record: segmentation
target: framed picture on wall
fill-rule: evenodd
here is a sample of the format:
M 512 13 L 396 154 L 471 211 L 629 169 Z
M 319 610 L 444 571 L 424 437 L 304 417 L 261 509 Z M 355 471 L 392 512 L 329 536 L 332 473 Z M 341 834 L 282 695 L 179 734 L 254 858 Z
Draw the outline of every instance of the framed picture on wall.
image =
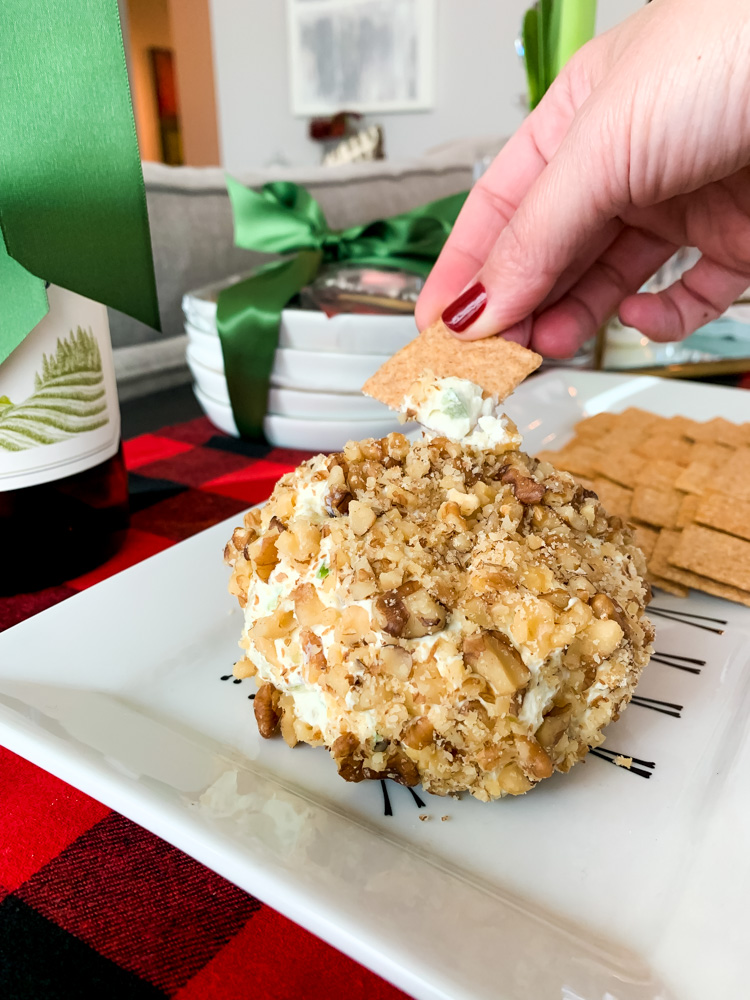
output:
M 299 116 L 328 115 L 344 110 L 365 113 L 427 110 L 434 105 L 435 0 L 287 0 L 288 56 L 292 112 Z

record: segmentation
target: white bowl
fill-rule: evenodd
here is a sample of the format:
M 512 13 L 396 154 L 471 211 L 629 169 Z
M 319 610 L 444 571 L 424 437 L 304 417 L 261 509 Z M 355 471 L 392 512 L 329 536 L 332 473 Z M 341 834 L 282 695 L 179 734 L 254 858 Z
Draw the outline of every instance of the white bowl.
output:
M 305 351 L 334 352 L 345 354 L 369 354 L 389 357 L 411 341 L 417 334 L 413 315 L 395 315 L 341 314 L 331 317 L 320 311 L 287 309 L 282 311 L 279 339 L 279 347 Z
M 325 353 L 278 348 L 276 352 L 270 381 L 273 386 L 292 389 L 316 390 L 322 392 L 359 393 L 363 384 L 380 368 L 384 360 L 382 355 Z
M 359 393 L 363 384 L 383 364 L 383 357 L 378 355 L 321 353 L 278 348 L 276 352 L 270 379 L 271 385 L 294 390 L 311 390 L 330 393 Z M 189 366 L 195 375 L 194 365 L 201 371 L 209 371 L 224 377 L 224 365 L 218 338 L 212 346 L 210 337 L 204 334 L 192 333 L 189 337 L 186 355 Z M 210 395 L 217 396 L 212 390 L 208 389 Z
M 300 419 L 277 415 L 269 414 L 264 419 L 264 432 L 268 442 L 277 447 L 329 452 L 341 450 L 347 441 L 371 437 L 380 438 L 393 431 L 399 430 L 400 426 L 395 414 L 388 420 L 322 420 Z
M 307 351 L 280 350 L 276 354 L 271 372 L 271 387 L 320 394 L 361 396 L 362 387 L 369 377 L 377 371 L 383 359 L 371 354 L 317 354 Z M 224 366 L 216 367 L 216 363 L 210 364 L 206 354 L 193 341 L 189 341 L 185 357 L 195 380 L 207 394 L 220 402 L 229 402 Z M 328 415 L 337 416 L 338 408 Z
M 231 406 L 216 401 L 202 391 L 198 384 L 193 384 L 193 391 L 196 398 L 207 417 L 217 428 L 234 437 L 240 437 L 234 418 Z
M 392 413 L 387 406 L 361 393 L 321 393 L 309 390 L 308 391 L 278 388 L 271 388 L 268 400 L 268 413 L 296 418 L 327 419 L 341 420 L 388 419 Z
M 222 373 L 224 372 L 223 354 L 219 338 L 199 330 L 195 327 L 186 323 L 185 328 L 188 338 L 188 349 L 192 354 L 193 358 L 206 366 Z
M 226 379 L 223 371 L 219 372 L 200 363 L 196 357 L 190 345 L 186 352 L 187 364 L 196 383 L 203 393 L 210 397 L 216 402 L 230 407 L 230 399 Z
M 348 440 L 383 436 L 400 428 L 397 418 L 385 420 L 361 420 L 355 421 L 298 419 L 269 413 L 264 420 L 264 432 L 269 443 L 277 447 L 329 452 L 340 450 Z M 212 398 L 201 390 L 200 386 L 194 385 L 193 390 L 197 400 L 206 415 L 217 428 L 234 437 L 239 436 L 231 407 Z
M 282 311 L 278 347 L 298 350 L 355 354 L 368 354 L 390 356 L 413 339 L 417 334 L 413 315 L 392 315 L 344 314 L 328 317 L 325 313 L 311 310 L 286 309 Z M 214 305 L 213 321 L 209 320 L 205 308 L 203 314 L 187 311 L 185 327 L 187 333 L 218 338 L 215 322 L 215 303 L 201 303 L 206 307 Z

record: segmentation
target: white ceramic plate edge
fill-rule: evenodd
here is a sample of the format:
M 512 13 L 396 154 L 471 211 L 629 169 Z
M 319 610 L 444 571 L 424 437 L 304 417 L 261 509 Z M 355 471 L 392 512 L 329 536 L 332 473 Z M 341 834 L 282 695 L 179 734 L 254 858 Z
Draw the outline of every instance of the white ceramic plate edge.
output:
M 208 748 L 190 740 L 207 756 L 240 770 L 261 788 L 314 812 L 309 822 L 326 824 L 338 834 L 341 824 L 358 829 L 355 846 L 366 865 L 382 866 L 386 875 L 400 873 L 402 880 L 389 894 L 377 889 L 376 899 L 389 904 L 390 925 L 386 927 L 363 899 L 368 883 L 355 884 L 359 866 L 348 866 L 334 882 L 331 868 L 295 870 L 285 859 L 267 855 L 257 858 L 221 830 L 190 815 L 189 803 L 168 791 L 171 798 L 115 767 L 108 758 L 42 728 L 0 703 L 0 743 L 157 834 L 420 1000 L 528 1000 L 516 990 L 498 993 L 496 962 L 503 957 L 510 964 L 537 958 L 537 934 L 546 937 L 545 964 L 555 958 L 555 972 L 545 987 L 555 988 L 561 977 L 570 984 L 568 996 L 591 1000 L 606 981 L 613 1000 L 676 1000 L 653 979 L 639 958 L 604 938 L 599 941 L 558 917 L 473 884 L 472 879 L 434 864 L 397 839 L 393 841 L 338 810 L 313 802 L 275 778 L 255 771 L 226 748 Z M 236 515 L 7 630 L 19 639 L 41 623 L 60 634 L 57 624 L 73 603 L 98 605 L 111 590 L 126 589 L 132 579 L 139 593 L 148 592 L 161 573 L 172 579 L 169 569 L 177 547 L 186 564 L 192 551 L 202 549 L 212 537 L 227 538 L 237 521 Z M 407 911 L 402 892 L 413 883 L 433 896 L 418 899 L 433 912 L 448 915 L 448 925 L 461 912 L 464 940 L 441 969 L 435 958 L 418 960 L 414 953 L 428 955 L 434 941 Z M 409 967 L 395 956 L 405 939 L 411 943 Z M 358 922 L 356 934 L 349 920 Z M 347 915 L 342 921 L 342 899 Z M 493 963 L 485 961 L 491 950 Z
M 394 957 L 386 960 L 380 934 L 385 933 L 375 920 L 374 933 L 367 942 L 340 927 L 341 915 L 323 906 L 320 894 L 329 888 L 325 883 L 313 888 L 295 884 L 288 890 L 289 870 L 282 864 L 273 869 L 249 862 L 246 853 L 189 817 L 186 824 L 178 801 L 168 802 L 132 779 L 96 760 L 65 739 L 44 731 L 0 705 L 0 732 L 6 745 L 80 787 L 176 844 L 241 885 L 235 865 L 247 865 L 254 881 L 245 887 L 422 1000 L 458 1000 L 465 997 L 494 996 L 502 987 L 501 953 L 493 952 L 493 968 L 497 972 L 493 993 L 475 991 L 463 967 L 439 982 L 435 968 L 421 964 L 416 971 Z M 674 920 L 667 940 L 655 958 L 659 967 L 684 980 L 689 973 L 678 975 L 689 957 L 700 956 L 716 970 L 716 989 L 706 988 L 700 996 L 714 1000 L 738 1000 L 746 977 L 734 977 L 735 993 L 717 991 L 726 964 L 732 969 L 721 981 L 725 983 L 742 963 L 748 922 L 746 905 L 727 906 L 728 898 L 744 904 L 748 886 L 748 858 L 737 832 L 748 834 L 746 792 L 739 779 L 749 772 L 740 768 L 750 755 L 750 739 L 739 736 L 733 783 L 726 781 L 711 815 L 711 841 L 703 842 L 691 868 L 685 872 L 684 905 Z M 104 601 L 108 586 L 117 589 L 141 571 L 145 583 L 150 580 L 156 567 L 180 550 L 186 558 L 193 544 L 199 549 L 209 532 L 222 533 L 213 528 L 203 533 L 24 623 L 9 632 L 23 637 L 42 624 L 64 621 L 63 610 L 80 601 Z M 570 372 L 539 377 L 528 385 L 533 392 L 559 387 L 561 378 L 570 385 L 595 385 L 611 393 L 609 404 L 620 408 L 638 388 L 658 380 L 635 380 L 614 376 L 589 376 Z M 673 995 L 643 982 L 629 983 L 613 982 L 611 996 L 617 1000 L 664 998 Z M 430 879 L 439 882 L 446 877 L 446 898 L 465 888 L 466 882 L 407 852 L 414 871 L 427 864 Z M 571 998 L 586 994 L 560 991 L 560 983 L 542 983 L 532 1000 L 547 1000 L 547 996 Z M 482 909 L 487 897 L 471 886 L 470 898 Z M 417 933 L 415 943 L 424 948 L 428 943 L 413 928 L 400 924 L 403 934 Z M 746 406 L 746 396 L 721 396 L 736 407 Z M 728 393 L 711 387 L 690 386 L 700 396 L 707 392 Z M 352 825 L 352 820 L 317 806 L 320 812 Z M 664 381 L 665 395 L 672 399 L 679 387 Z M 727 890 L 719 900 L 715 890 L 717 879 Z M 706 886 L 712 886 L 711 907 L 705 907 Z M 700 908 L 707 914 L 703 924 L 693 913 Z M 368 831 L 379 848 L 388 842 Z M 403 845 L 390 845 L 398 856 L 404 853 Z M 543 967 L 560 952 L 544 955 Z M 601 996 L 601 981 L 596 979 L 597 999 Z M 284 883 L 284 897 L 279 899 L 279 883 Z M 567 967 L 563 954 L 557 968 Z M 712 949 L 709 955 L 705 950 L 708 939 Z M 563 985 L 576 989 L 572 981 Z M 5 649 L 0 635 L 0 651 Z M 737 955 L 726 949 L 735 947 Z

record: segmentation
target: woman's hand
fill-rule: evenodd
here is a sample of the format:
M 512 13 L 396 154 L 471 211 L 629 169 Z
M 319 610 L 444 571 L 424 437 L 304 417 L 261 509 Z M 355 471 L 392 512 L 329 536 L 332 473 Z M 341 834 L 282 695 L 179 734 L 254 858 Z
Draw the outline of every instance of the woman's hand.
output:
M 620 319 L 655 340 L 679 340 L 722 313 L 750 284 L 750 5 L 747 0 L 656 0 L 621 25 L 585 46 L 569 62 L 541 102 L 474 187 L 416 305 L 420 329 L 441 315 L 458 337 L 476 340 L 498 332 L 553 358 L 569 356 L 619 308 Z M 696 246 L 703 256 L 677 283 L 657 294 L 636 294 L 644 282 L 681 246 Z

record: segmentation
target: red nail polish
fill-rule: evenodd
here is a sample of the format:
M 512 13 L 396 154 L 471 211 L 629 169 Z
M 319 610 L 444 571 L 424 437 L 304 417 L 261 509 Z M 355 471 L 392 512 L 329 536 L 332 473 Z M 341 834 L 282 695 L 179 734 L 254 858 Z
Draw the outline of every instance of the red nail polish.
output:
M 455 333 L 463 332 L 482 314 L 487 302 L 487 293 L 482 283 L 476 283 L 465 291 L 450 305 L 446 308 L 442 315 L 442 320 L 449 329 Z

